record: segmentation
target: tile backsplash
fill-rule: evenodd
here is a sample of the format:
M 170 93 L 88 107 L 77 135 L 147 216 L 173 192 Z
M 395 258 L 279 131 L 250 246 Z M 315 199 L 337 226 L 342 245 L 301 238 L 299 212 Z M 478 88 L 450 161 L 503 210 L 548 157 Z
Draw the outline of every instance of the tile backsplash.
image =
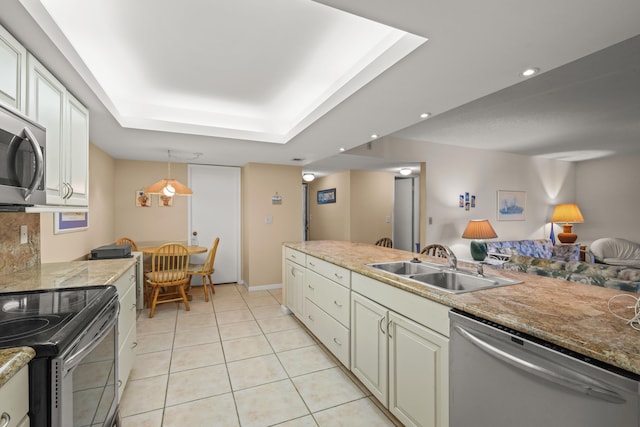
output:
M 8 213 L 2 212 L 0 215 L 0 274 L 5 274 L 30 268 L 41 263 L 40 240 L 40 213 Z M 27 225 L 27 243 L 20 244 L 20 226 Z

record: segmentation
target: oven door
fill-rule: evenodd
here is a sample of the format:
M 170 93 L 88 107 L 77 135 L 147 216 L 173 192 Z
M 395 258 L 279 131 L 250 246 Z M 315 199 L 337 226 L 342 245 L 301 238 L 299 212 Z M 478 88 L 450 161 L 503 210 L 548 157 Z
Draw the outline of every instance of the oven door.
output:
M 52 427 L 113 426 L 117 417 L 118 395 L 117 376 L 117 326 L 118 304 L 116 296 L 62 355 L 52 360 L 51 381 L 52 390 L 51 401 L 51 417 Z

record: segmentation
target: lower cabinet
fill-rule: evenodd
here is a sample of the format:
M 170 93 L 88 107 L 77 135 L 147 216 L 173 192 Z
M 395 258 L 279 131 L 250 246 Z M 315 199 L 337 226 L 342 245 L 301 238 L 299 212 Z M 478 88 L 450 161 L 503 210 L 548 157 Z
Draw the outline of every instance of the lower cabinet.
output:
M 120 307 L 120 312 L 118 318 L 118 355 L 119 359 L 118 368 L 118 375 L 119 379 L 118 383 L 120 388 L 119 393 L 121 395 L 128 380 L 129 375 L 132 368 L 135 356 L 136 339 L 137 291 L 137 269 L 135 265 L 127 270 L 114 284 L 117 288 Z
M 448 358 L 449 341 L 448 337 L 412 320 L 381 304 L 390 301 L 400 312 L 403 305 L 417 304 L 414 310 L 419 310 L 420 300 L 428 301 L 428 306 L 436 304 L 437 310 L 444 309 L 438 316 L 446 315 L 448 308 L 380 283 L 388 289 L 372 287 L 372 296 L 378 299 L 378 303 L 356 292 L 351 292 L 351 369 L 354 374 L 372 393 L 383 404 L 406 426 L 437 427 L 448 427 Z M 406 302 L 399 298 L 391 298 L 395 292 L 403 292 Z M 354 276 L 353 285 L 358 286 L 359 279 Z M 367 284 L 377 283 L 371 279 L 366 278 Z M 391 293 L 385 296 L 387 289 Z
M 29 419 L 28 415 L 29 397 L 28 392 L 29 388 L 28 381 L 28 366 L 24 366 L 6 383 L 0 389 L 0 426 L 5 427 L 25 427 L 29 426 Z
M 304 298 L 303 293 L 303 289 L 305 273 L 305 268 L 291 261 L 285 260 L 285 267 L 286 305 L 298 318 L 302 318 L 304 309 L 303 304 Z

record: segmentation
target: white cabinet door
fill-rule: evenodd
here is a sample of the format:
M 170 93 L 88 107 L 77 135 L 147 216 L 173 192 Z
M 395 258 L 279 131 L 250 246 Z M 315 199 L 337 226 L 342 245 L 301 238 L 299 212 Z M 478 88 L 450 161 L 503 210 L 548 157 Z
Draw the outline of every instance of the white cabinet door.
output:
M 305 269 L 296 263 L 286 260 L 285 263 L 285 283 L 286 305 L 298 318 L 302 320 L 304 315 L 303 310 L 303 290 L 305 273 Z
M 440 427 L 448 427 L 448 339 L 435 332 L 404 317 L 390 311 L 389 316 L 389 409 L 405 426 Z
M 46 128 L 46 178 L 47 204 L 65 204 L 63 182 L 64 178 L 63 161 L 64 156 L 63 145 L 64 113 L 66 88 L 34 57 L 28 54 L 28 71 L 29 83 L 27 111 L 28 116 Z
M 388 389 L 387 384 L 388 379 L 387 320 L 388 309 L 364 297 L 352 292 L 351 301 L 351 370 L 355 375 L 383 404 L 387 404 Z
M 9 33 L 4 28 L 0 26 L 0 101 L 5 103 L 23 112 L 25 111 L 26 77 L 26 49 Z
M 89 139 L 89 112 L 80 102 L 71 95 L 67 93 L 66 112 L 66 124 L 64 137 L 65 145 L 65 152 L 63 157 L 65 174 L 64 181 L 68 188 L 66 204 L 74 206 L 88 206 L 89 177 L 88 170 L 89 153 L 88 152 L 89 147 L 88 143 Z

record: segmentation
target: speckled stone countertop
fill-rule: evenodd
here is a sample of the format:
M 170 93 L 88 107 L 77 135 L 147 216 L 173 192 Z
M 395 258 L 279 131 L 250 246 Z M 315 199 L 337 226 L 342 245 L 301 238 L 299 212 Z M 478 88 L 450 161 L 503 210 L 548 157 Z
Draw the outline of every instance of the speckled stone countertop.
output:
M 608 303 L 611 297 L 626 293 L 621 291 L 568 281 L 486 267 L 485 274 L 521 280 L 525 283 L 459 294 L 454 294 L 411 282 L 366 266 L 368 263 L 409 260 L 418 254 L 367 244 L 338 241 L 309 241 L 298 243 L 285 243 L 286 246 L 349 269 L 353 271 L 407 291 L 495 322 L 572 350 L 589 357 L 640 375 L 640 332 L 631 328 L 626 322 L 615 317 L 608 311 Z M 446 260 L 423 255 L 418 255 L 420 260 L 447 265 Z M 476 265 L 459 262 L 458 268 L 475 272 Z M 618 312 L 624 317 L 633 317 L 633 310 Z
M 76 261 L 44 264 L 25 270 L 1 276 L 0 281 L 0 292 L 8 292 L 57 288 L 109 285 L 114 282 L 136 262 L 136 258 L 125 258 L 123 259 L 116 259 L 85 261 Z
M 29 347 L 19 347 L 17 348 L 4 349 L 0 350 L 0 387 L 7 383 L 13 376 L 29 363 L 29 362 L 35 355 L 35 351 Z

